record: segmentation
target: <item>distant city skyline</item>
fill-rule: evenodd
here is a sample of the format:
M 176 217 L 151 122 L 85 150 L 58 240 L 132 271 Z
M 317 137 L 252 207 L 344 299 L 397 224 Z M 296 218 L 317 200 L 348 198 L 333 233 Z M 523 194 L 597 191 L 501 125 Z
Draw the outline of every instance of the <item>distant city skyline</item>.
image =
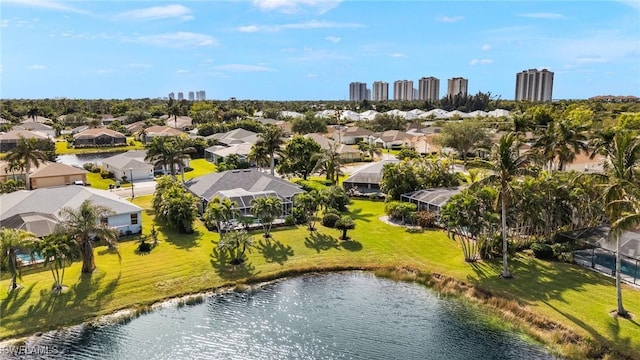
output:
M 412 80 L 415 91 L 405 96 L 420 98 L 419 85 L 420 78 L 432 76 L 443 82 L 439 91 L 443 93 L 446 79 L 461 77 L 468 80 L 468 95 L 481 91 L 506 100 L 514 99 L 515 74 L 527 69 L 547 69 L 554 73 L 553 99 L 583 99 L 599 95 L 640 95 L 640 1 L 419 1 L 263 0 L 241 1 L 174 1 L 0 0 L 0 23 L 2 34 L 0 45 L 0 98 L 72 98 L 87 99 L 162 98 L 181 88 L 185 99 L 189 99 L 189 91 L 205 90 L 209 99 L 300 100 L 349 100 L 348 85 L 352 80 L 368 84 L 371 98 L 384 95 L 384 85 L 373 88 L 373 82 L 392 84 L 401 79 Z M 387 89 L 386 96 L 393 98 L 393 94 Z

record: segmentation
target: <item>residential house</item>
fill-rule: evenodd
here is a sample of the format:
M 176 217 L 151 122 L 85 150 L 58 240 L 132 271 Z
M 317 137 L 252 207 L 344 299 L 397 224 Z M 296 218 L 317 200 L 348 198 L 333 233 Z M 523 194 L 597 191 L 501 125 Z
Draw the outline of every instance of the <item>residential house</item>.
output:
M 174 118 L 173 116 L 164 115 L 159 118 L 165 121 L 165 125 L 186 132 L 193 128 L 193 119 L 188 116 L 178 116 Z
M 11 169 L 9 167 L 9 163 L 5 160 L 0 160 L 0 182 L 4 183 L 9 180 L 13 180 L 20 181 L 24 182 L 26 177 L 25 174 L 24 169 L 17 169 L 19 168 Z M 48 163 L 44 162 L 45 163 L 40 163 L 37 167 L 32 165 L 30 172 L 32 173 L 41 167 L 46 165 Z
M 212 173 L 192 179 L 186 182 L 187 189 L 199 198 L 202 202 L 201 210 L 203 211 L 208 203 L 216 196 L 229 199 L 234 202 L 243 215 L 249 215 L 253 205 L 252 200 L 257 197 L 272 196 L 276 196 L 282 199 L 283 205 L 283 217 L 292 213 L 294 198 L 297 195 L 305 192 L 301 186 L 271 175 L 252 169 L 245 169 L 243 170 L 232 170 L 221 172 Z
M 341 144 L 354 145 L 358 144 L 361 142 L 369 142 L 369 136 L 373 134 L 373 132 L 365 128 L 361 127 L 353 126 L 355 127 L 346 127 L 346 128 L 334 131 L 333 136 L 333 140 L 336 141 L 343 143 Z
M 233 154 L 238 155 L 241 162 L 249 162 L 248 159 L 250 153 L 253 146 L 253 144 L 249 143 L 242 143 L 229 146 L 215 145 L 208 148 L 204 150 L 206 160 L 217 164 L 224 161 L 226 157 Z
M 380 192 L 380 183 L 382 179 L 382 171 L 385 165 L 397 163 L 400 161 L 396 159 L 386 159 L 381 161 L 372 163 L 365 166 L 354 172 L 346 179 L 342 183 L 345 190 L 352 193 L 368 194 Z
M 13 130 L 6 133 L 0 135 L 0 152 L 7 152 L 15 148 L 21 138 L 27 139 L 34 138 L 40 141 L 50 141 L 50 138 L 46 135 L 38 132 L 34 132 L 26 130 Z
M 414 149 L 417 153 L 425 155 L 433 155 L 441 153 L 441 146 L 437 145 L 435 140 L 440 134 L 424 134 L 422 135 L 416 135 L 409 138 L 404 139 L 402 147 L 407 148 Z
M 119 146 L 126 145 L 127 143 L 125 135 L 113 130 L 105 128 L 94 128 L 85 130 L 73 135 L 74 142 L 74 146 L 78 147 L 89 146 L 87 147 L 96 146 Z
M 361 161 L 363 153 L 355 147 L 343 144 L 340 144 L 328 138 L 321 134 L 313 133 L 304 135 L 304 137 L 312 139 L 319 144 L 322 150 L 328 150 L 335 146 L 340 158 L 348 162 Z
M 254 132 L 240 128 L 239 128 L 222 133 L 215 133 L 204 138 L 207 140 L 215 139 L 218 143 L 228 146 L 235 145 L 243 143 L 247 143 L 254 144 L 259 140 L 258 134 Z
M 27 123 L 34 123 L 32 122 L 43 123 L 52 122 L 52 120 L 48 118 L 41 116 L 35 116 L 35 118 L 31 117 L 24 115 L 21 122 L 22 124 Z
M 117 179 L 122 179 L 125 175 L 127 179 L 135 181 L 138 180 L 148 180 L 154 178 L 154 165 L 151 164 L 145 161 L 146 151 L 142 150 L 134 150 L 112 156 L 108 158 L 102 159 L 102 169 L 113 173 Z
M 48 162 L 31 172 L 29 178 L 31 185 L 31 189 L 45 188 L 62 186 L 74 184 L 77 181 L 81 181 L 84 185 L 87 181 L 87 171 L 81 168 L 55 162 Z
M 376 144 L 376 146 L 387 149 L 398 148 L 402 147 L 405 140 L 411 138 L 411 135 L 403 131 L 397 130 L 387 130 L 387 131 L 375 133 L 369 136 L 369 141 Z
M 95 205 L 104 206 L 114 213 L 101 221 L 106 221 L 107 225 L 118 230 L 122 236 L 131 233 L 140 233 L 142 222 L 142 208 L 131 203 L 108 191 L 79 186 L 64 186 L 66 187 L 42 188 L 30 191 L 22 190 L 6 194 L 0 195 L 0 227 L 23 229 L 31 232 L 40 237 L 51 234 L 59 223 L 65 220 L 61 210 L 62 208 L 78 209 L 84 200 L 88 200 Z
M 144 121 L 138 121 L 133 123 L 125 125 L 124 126 L 128 134 L 133 134 L 137 133 L 143 129 L 145 124 Z
M 13 130 L 25 130 L 38 133 L 43 134 L 50 138 L 55 138 L 57 134 L 55 129 L 51 126 L 47 125 L 43 123 L 27 121 L 13 127 Z
M 151 142 L 153 138 L 158 137 L 184 136 L 188 136 L 186 132 L 167 126 L 161 126 L 155 125 L 157 126 L 152 126 L 144 129 L 144 139 L 140 138 L 141 131 L 138 132 L 136 138 L 144 142 Z

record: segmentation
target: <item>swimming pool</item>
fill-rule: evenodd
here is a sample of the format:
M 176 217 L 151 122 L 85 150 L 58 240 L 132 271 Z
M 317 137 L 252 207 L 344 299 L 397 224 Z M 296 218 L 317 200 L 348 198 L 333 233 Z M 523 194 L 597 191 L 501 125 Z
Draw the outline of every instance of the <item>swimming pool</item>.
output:
M 18 260 L 23 266 L 28 265 L 40 263 L 44 261 L 44 259 L 40 254 L 36 253 L 33 254 L 33 258 L 31 255 L 18 251 L 16 254 L 16 256 Z

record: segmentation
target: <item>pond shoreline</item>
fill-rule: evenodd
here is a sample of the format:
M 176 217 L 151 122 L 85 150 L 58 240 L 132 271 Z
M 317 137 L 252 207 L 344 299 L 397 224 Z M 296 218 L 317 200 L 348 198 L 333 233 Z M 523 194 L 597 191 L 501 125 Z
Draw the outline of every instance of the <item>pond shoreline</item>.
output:
M 377 276 L 398 281 L 418 283 L 434 291 L 440 295 L 463 298 L 505 320 L 517 331 L 524 333 L 545 346 L 554 354 L 565 358 L 600 359 L 609 356 L 622 359 L 634 359 L 634 354 L 624 354 L 613 350 L 607 345 L 577 334 L 563 325 L 547 319 L 521 305 L 516 301 L 495 295 L 488 291 L 473 285 L 439 274 L 429 274 L 413 268 L 402 267 L 364 268 L 344 266 L 345 267 L 301 269 L 291 270 L 267 276 L 246 279 L 222 285 L 218 287 L 158 300 L 148 304 L 141 304 L 125 307 L 108 314 L 89 319 L 82 323 L 45 331 L 58 331 L 80 326 L 96 326 L 108 323 L 121 323 L 129 321 L 139 316 L 163 307 L 191 305 L 203 302 L 208 297 L 216 294 L 236 291 L 241 292 L 253 291 L 269 284 L 304 275 L 339 272 L 362 271 L 369 272 Z M 44 332 L 35 332 L 0 340 L 0 347 L 20 345 L 31 337 L 40 336 Z

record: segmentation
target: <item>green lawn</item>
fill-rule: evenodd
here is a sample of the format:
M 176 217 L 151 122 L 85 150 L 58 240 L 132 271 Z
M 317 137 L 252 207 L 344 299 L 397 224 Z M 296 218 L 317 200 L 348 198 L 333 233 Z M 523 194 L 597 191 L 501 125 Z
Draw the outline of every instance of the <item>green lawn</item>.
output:
M 57 155 L 81 154 L 86 153 L 109 152 L 116 152 L 134 150 L 144 150 L 144 145 L 139 141 L 134 140 L 133 137 L 127 137 L 127 144 L 134 143 L 134 145 L 130 145 L 113 147 L 87 147 L 77 148 L 69 147 L 67 141 L 61 140 L 57 140 L 55 143 L 55 150 Z
M 216 171 L 216 166 L 212 163 L 204 159 L 194 159 L 189 162 L 190 167 L 194 169 L 191 171 L 185 172 L 185 179 L 188 180 L 193 178 L 211 173 Z
M 56 296 L 51 294 L 52 277 L 49 271 L 26 272 L 21 282 L 25 287 L 14 293 L 0 292 L 0 311 L 2 315 L 0 337 L 4 338 L 79 323 L 94 316 L 106 314 L 122 308 L 151 303 L 166 298 L 215 288 L 248 279 L 269 279 L 284 273 L 341 268 L 373 269 L 386 267 L 416 269 L 424 272 L 442 274 L 479 287 L 509 299 L 515 299 L 533 311 L 568 327 L 580 335 L 597 340 L 620 351 L 640 356 L 640 326 L 637 321 L 640 310 L 640 291 L 624 287 L 625 307 L 637 316 L 634 321 L 612 318 L 608 313 L 615 308 L 615 287 L 612 279 L 571 264 L 542 261 L 521 255 L 511 261 L 514 280 L 499 280 L 501 265 L 499 261 L 483 262 L 473 265 L 464 262 L 458 245 L 440 231 L 427 231 L 423 233 L 409 233 L 404 228 L 388 225 L 379 220 L 384 203 L 357 200 L 350 206 L 357 228 L 349 232 L 354 242 L 338 242 L 339 231 L 320 226 L 318 235 L 310 236 L 303 226 L 293 229 L 278 229 L 273 232 L 274 238 L 271 244 L 266 244 L 259 235 L 254 236 L 259 245 L 250 255 L 247 265 L 234 269 L 223 264 L 213 251 L 217 234 L 208 231 L 198 221 L 195 234 L 185 235 L 175 233 L 155 224 L 160 231 L 161 244 L 148 255 L 137 255 L 134 251 L 136 244 L 132 241 L 120 243 L 121 261 L 103 246 L 96 249 L 97 271 L 90 276 L 80 276 L 80 263 L 74 263 L 67 271 L 65 283 L 70 288 L 66 293 Z M 148 233 L 154 221 L 151 211 L 143 212 L 144 233 Z M 135 198 L 135 203 L 149 209 L 151 195 Z M 9 282 L 6 275 L 0 283 L 0 288 L 7 289 Z

